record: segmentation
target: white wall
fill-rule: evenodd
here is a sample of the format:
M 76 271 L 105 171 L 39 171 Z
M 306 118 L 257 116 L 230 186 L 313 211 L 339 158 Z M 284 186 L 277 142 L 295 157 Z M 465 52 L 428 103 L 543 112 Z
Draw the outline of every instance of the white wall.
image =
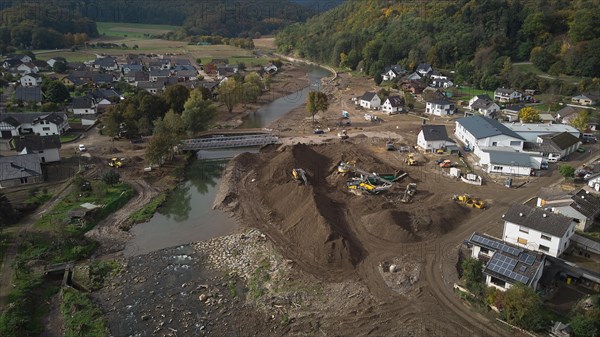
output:
M 487 171 L 489 173 L 497 173 L 505 175 L 509 175 L 528 176 L 531 174 L 531 167 L 512 166 L 503 164 L 499 164 L 489 163 Z M 485 164 L 480 164 L 483 165 Z
M 600 192 L 600 177 L 595 177 L 597 178 L 590 179 L 588 182 L 588 186 L 592 188 L 596 191 Z
M 587 229 L 587 227 L 594 221 L 588 218 L 570 206 L 561 206 L 559 207 L 552 207 L 553 212 L 561 214 L 570 218 L 578 219 L 580 221 L 576 225 L 576 229 L 583 231 Z
M 424 136 L 422 131 L 421 131 L 418 136 L 417 141 L 417 145 L 423 149 L 429 151 L 430 151 L 443 148 L 449 145 L 454 145 L 454 143 L 450 141 L 446 140 L 428 141 L 425 140 Z
M 529 228 L 524 227 L 507 221 L 505 221 L 503 237 L 504 241 L 526 248 L 530 250 L 542 252 L 553 257 L 559 257 L 568 247 L 570 238 L 574 232 L 574 225 L 572 224 L 565 234 L 565 236 L 561 238 Z M 527 244 L 522 244 L 518 242 L 518 237 L 527 240 Z M 540 244 L 549 248 L 549 251 L 544 251 L 539 248 Z M 550 237 L 550 240 L 542 239 L 541 236 L 543 234 Z M 528 233 L 521 232 L 520 229 L 528 231 Z
M 431 114 L 438 116 L 444 116 L 455 113 L 453 112 L 455 111 L 446 112 L 446 110 L 450 109 L 451 105 L 442 105 L 434 104 L 430 102 L 426 102 L 426 113 Z
M 73 109 L 73 113 L 76 115 L 83 115 L 96 114 L 96 109 L 94 108 L 76 108 L 78 109 Z
M 35 154 L 39 157 L 40 163 L 47 163 L 60 161 L 60 158 L 59 149 L 48 149 L 41 151 L 31 151 L 27 152 L 27 149 L 23 149 L 19 154 L 21 155 L 28 154 Z

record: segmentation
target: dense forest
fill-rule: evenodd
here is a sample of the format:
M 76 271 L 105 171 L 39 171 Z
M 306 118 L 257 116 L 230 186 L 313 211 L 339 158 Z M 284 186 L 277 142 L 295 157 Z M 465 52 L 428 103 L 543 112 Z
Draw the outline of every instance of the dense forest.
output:
M 532 61 L 537 68 L 551 74 L 567 74 L 600 78 L 600 2 L 596 0 L 531 0 L 525 1 L 499 0 L 414 1 L 364 0 L 349 0 L 334 9 L 309 19 L 306 23 L 299 23 L 288 26 L 277 37 L 278 48 L 285 53 L 293 53 L 312 60 L 355 70 L 361 70 L 374 77 L 390 64 L 401 64 L 412 70 L 419 62 L 428 62 L 439 69 L 454 69 L 459 83 L 470 82 L 483 87 L 495 87 L 502 80 L 500 75 L 515 62 Z
M 218 35 L 226 37 L 253 37 L 266 34 L 271 34 L 292 23 L 304 21 L 315 14 L 329 9 L 340 3 L 342 0 L 284 0 L 270 1 L 244 0 L 226 1 L 204 0 L 173 0 L 165 1 L 161 0 L 131 1 L 109 0 L 83 0 L 79 1 L 59 0 L 43 0 L 46 4 L 69 11 L 99 22 L 117 22 L 155 24 L 163 24 L 183 26 L 182 30 L 171 36 L 175 38 L 198 35 Z M 0 5 L 6 7 L 16 3 L 39 3 L 39 0 L 13 0 Z
M 95 22 L 78 14 L 64 8 L 42 4 L 29 4 L 25 5 L 19 5 L 0 11 L 0 51 L 5 52 L 11 47 L 41 49 L 61 48 L 82 43 L 92 37 L 96 37 L 98 33 Z

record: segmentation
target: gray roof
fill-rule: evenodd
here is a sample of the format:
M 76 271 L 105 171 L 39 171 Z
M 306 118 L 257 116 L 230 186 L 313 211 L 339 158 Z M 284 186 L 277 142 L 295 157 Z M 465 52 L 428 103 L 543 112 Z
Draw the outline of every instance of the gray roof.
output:
M 497 121 L 493 119 L 481 116 L 474 116 L 466 117 L 458 119 L 457 122 L 461 125 L 471 134 L 477 139 L 480 139 L 500 135 L 504 135 L 512 137 L 518 139 L 524 140 L 524 138 L 520 136 L 515 132 L 511 130 Z
M 116 63 L 116 59 L 112 57 L 108 56 L 110 57 L 98 58 L 94 61 L 94 64 L 99 66 L 102 67 L 114 67 L 114 66 Z
M 430 69 L 431 67 L 431 65 L 427 63 L 422 63 L 417 66 L 416 70 L 426 71 Z
M 440 105 L 450 105 L 454 104 L 454 103 L 448 100 L 442 98 L 440 99 L 427 100 L 426 102 L 429 103 Z
M 551 187 L 542 187 L 538 193 L 538 197 L 546 201 L 557 200 L 569 199 L 571 196 L 569 193 L 559 188 Z
M 571 115 L 576 113 L 582 109 L 569 106 L 565 106 L 565 107 L 557 111 L 557 115 L 560 115 L 562 119 L 563 118 L 564 118 Z
M 171 73 L 170 70 L 151 70 L 148 74 L 152 77 L 166 77 L 170 76 Z
M 0 113 L 0 120 L 4 120 L 8 117 L 11 117 L 18 121 L 20 125 L 26 123 L 35 124 L 41 120 L 46 120 L 50 122 L 54 123 L 58 125 L 62 124 L 67 118 L 66 114 L 61 112 L 25 112 L 23 113 Z
M 128 69 L 131 71 L 139 71 L 143 70 L 143 65 L 139 64 L 126 64 L 122 66 L 123 69 L 127 68 Z
M 402 98 L 398 96 L 389 96 L 388 99 L 389 100 L 392 107 L 397 107 L 402 106 L 403 102 Z
M 532 229 L 558 237 L 563 237 L 573 223 L 572 219 L 563 215 L 549 212 L 541 208 L 533 208 L 523 204 L 513 204 L 503 216 L 504 220 L 518 225 Z
M 498 151 L 488 150 L 484 150 L 490 154 L 490 164 L 496 164 L 523 167 L 531 168 L 531 162 L 530 155 L 526 153 L 520 152 Z
M 569 148 L 576 144 L 578 144 L 580 140 L 569 132 L 562 132 L 557 134 L 549 135 L 543 135 L 539 137 L 545 142 L 549 142 L 556 146 L 559 150 L 564 150 Z
M 376 95 L 376 93 L 374 92 L 365 92 L 360 99 L 361 100 L 367 101 L 371 101 Z
M 570 198 L 574 201 L 570 206 L 588 218 L 592 218 L 600 212 L 600 198 L 589 192 L 582 189 Z
M 37 151 L 49 149 L 60 149 L 61 147 L 60 137 L 58 135 L 44 136 L 30 135 L 32 136 L 27 136 L 13 137 L 14 149 L 19 152 L 26 148 L 29 151 Z
M 447 128 L 443 125 L 422 125 L 422 129 L 423 135 L 425 140 L 430 141 L 445 140 L 449 140 L 446 129 Z
M 494 104 L 495 104 L 491 99 L 481 98 L 476 99 L 471 106 L 474 109 L 486 109 L 490 107 Z
M 582 94 L 575 96 L 572 98 L 583 99 L 581 98 L 586 99 L 586 98 L 594 101 L 598 100 L 600 94 L 594 93 L 582 93 Z
M 516 91 L 517 90 L 506 88 L 497 88 L 494 93 L 496 94 L 509 95 Z
M 86 96 L 82 97 L 77 97 L 73 98 L 72 107 L 74 109 L 89 109 L 93 107 L 93 100 Z
M 469 240 L 473 245 L 486 248 L 494 252 L 492 258 L 485 264 L 484 273 L 513 284 L 520 282 L 530 286 L 534 281 L 538 270 L 543 267 L 545 258 L 544 254 L 519 247 L 488 235 L 475 232 L 471 236 Z
M 507 112 L 513 112 L 517 113 L 526 106 L 523 104 L 517 104 L 513 105 L 507 105 L 503 110 Z
M 137 88 L 148 89 L 162 89 L 164 86 L 164 82 L 160 81 L 155 81 L 157 82 L 151 81 L 141 81 L 137 82 Z
M 0 181 L 4 181 L 16 179 L 40 176 L 42 174 L 39 157 L 35 154 L 26 154 L 28 155 L 23 155 L 0 157 Z
M 15 91 L 15 98 L 21 100 L 25 102 L 42 102 L 43 98 L 42 89 L 38 86 L 30 87 L 26 87 L 18 86 Z
M 95 83 L 112 83 L 114 80 L 114 76 L 111 74 L 94 74 L 92 77 L 92 81 Z

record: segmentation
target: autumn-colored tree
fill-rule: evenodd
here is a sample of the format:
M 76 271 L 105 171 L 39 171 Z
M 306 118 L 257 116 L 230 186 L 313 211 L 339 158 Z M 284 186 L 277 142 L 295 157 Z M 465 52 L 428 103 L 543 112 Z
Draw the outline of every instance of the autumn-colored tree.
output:
M 519 112 L 519 118 L 522 122 L 529 123 L 533 123 L 538 122 L 541 120 L 540 115 L 540 111 L 531 107 L 524 107 L 526 108 L 522 108 Z
M 230 113 L 231 113 L 236 104 L 240 102 L 241 98 L 240 91 L 241 91 L 237 81 L 233 78 L 230 78 L 225 81 L 221 83 L 217 89 L 217 92 L 219 96 L 219 101 L 223 103 L 227 108 Z
M 504 310 L 503 314 L 505 319 L 508 323 L 513 324 L 526 329 L 536 331 L 544 328 L 544 319 L 542 302 L 538 294 L 531 288 L 521 283 L 517 283 L 507 290 L 504 297 Z
M 589 113 L 585 110 L 580 110 L 577 115 L 570 123 L 573 127 L 577 128 L 580 131 L 584 132 L 587 128 L 589 120 Z

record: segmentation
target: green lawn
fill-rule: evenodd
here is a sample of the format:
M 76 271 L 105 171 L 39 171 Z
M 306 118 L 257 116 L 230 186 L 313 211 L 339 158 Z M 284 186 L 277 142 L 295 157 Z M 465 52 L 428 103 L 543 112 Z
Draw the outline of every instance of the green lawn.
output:
M 179 26 L 163 25 L 142 24 L 130 23 L 99 22 L 98 22 L 96 23 L 99 34 L 102 36 L 125 37 L 130 38 L 148 38 L 153 35 L 159 35 L 174 31 L 180 28 Z
M 83 62 L 88 61 L 96 59 L 95 58 L 94 54 L 81 51 L 52 51 L 40 50 L 38 51 L 33 51 L 36 55 L 36 59 L 43 60 L 45 61 L 55 57 L 61 57 L 65 58 L 69 62 Z
M 71 134 L 63 134 L 65 135 L 61 135 L 60 138 L 61 143 L 67 143 L 72 141 L 76 139 L 77 137 L 77 135 Z M 75 119 L 71 120 L 70 118 L 69 121 L 75 123 L 77 119 Z M 80 124 L 81 120 L 82 119 L 78 119 L 80 121 L 78 121 Z
M 494 96 L 494 92 L 492 91 L 473 88 L 474 87 L 460 86 L 462 87 L 455 89 L 459 92 L 458 93 L 469 97 L 469 98 L 477 95 L 486 94 L 490 96 L 492 99 Z

